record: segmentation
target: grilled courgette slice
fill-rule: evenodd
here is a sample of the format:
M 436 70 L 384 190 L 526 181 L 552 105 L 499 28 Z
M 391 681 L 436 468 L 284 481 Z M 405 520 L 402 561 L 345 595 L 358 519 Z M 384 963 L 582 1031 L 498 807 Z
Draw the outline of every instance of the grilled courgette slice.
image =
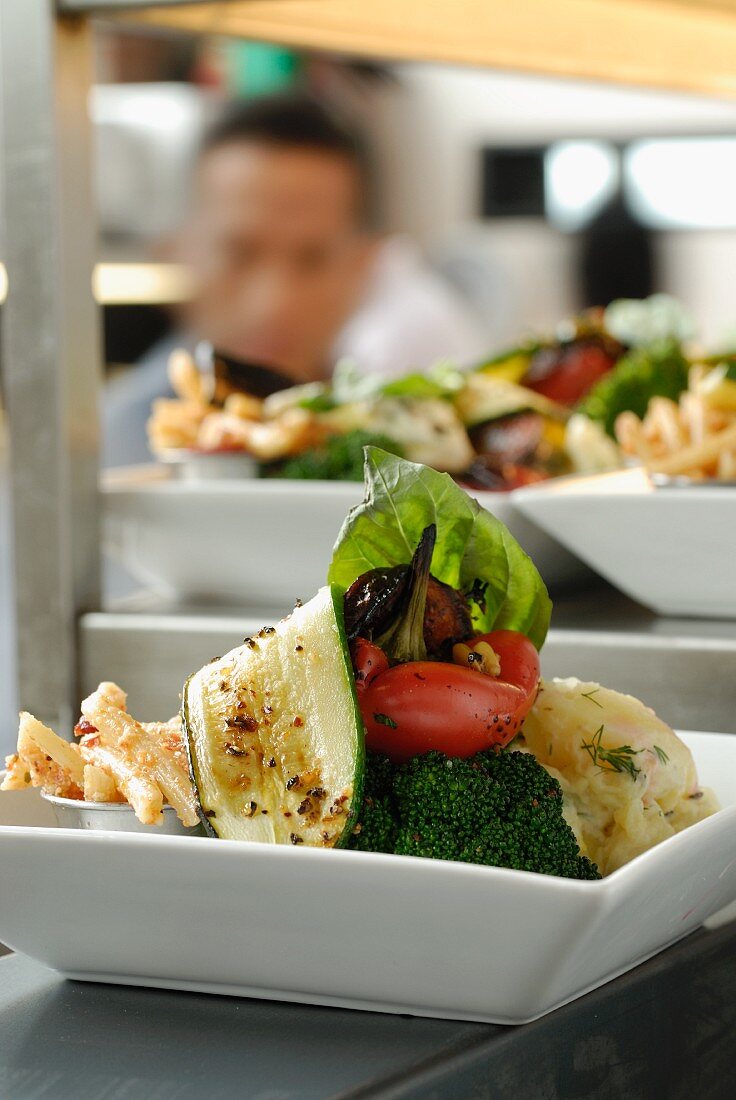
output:
M 364 736 L 343 622 L 343 596 L 337 588 L 327 587 L 276 626 L 265 628 L 238 648 L 202 668 L 188 680 L 183 693 L 183 717 L 191 774 L 197 791 L 202 821 L 209 834 L 225 839 L 330 847 L 347 844 L 361 799 L 364 758 Z

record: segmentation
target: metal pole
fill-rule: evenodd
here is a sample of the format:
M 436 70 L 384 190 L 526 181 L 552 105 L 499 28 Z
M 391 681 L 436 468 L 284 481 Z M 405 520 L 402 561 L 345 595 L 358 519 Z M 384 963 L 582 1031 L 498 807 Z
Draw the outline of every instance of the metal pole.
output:
M 97 401 L 100 372 L 99 318 L 90 287 L 96 242 L 91 177 L 90 138 L 87 103 L 92 74 L 91 31 L 87 20 L 77 17 L 56 20 L 53 0 L 0 0 L 0 196 L 4 209 L 3 255 L 8 281 L 7 299 L 3 307 L 1 348 L 10 437 L 10 482 L 14 535 L 15 600 L 19 704 L 68 733 L 77 695 L 76 621 L 79 611 L 97 605 L 99 598 L 99 552 L 97 486 L 98 448 Z

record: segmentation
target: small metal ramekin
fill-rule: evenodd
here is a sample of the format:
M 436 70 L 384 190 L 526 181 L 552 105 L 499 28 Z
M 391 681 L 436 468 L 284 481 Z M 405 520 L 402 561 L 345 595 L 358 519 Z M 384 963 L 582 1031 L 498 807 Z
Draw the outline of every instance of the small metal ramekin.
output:
M 183 449 L 169 451 L 159 457 L 171 468 L 175 477 L 179 480 L 191 482 L 249 479 L 258 477 L 258 464 L 253 457 L 243 451 L 217 451 L 209 452 Z
M 42 797 L 52 806 L 59 826 L 63 828 L 143 833 L 158 835 L 204 835 L 201 825 L 190 827 L 183 826 L 172 806 L 163 806 L 163 823 L 159 825 L 145 825 L 138 820 L 131 806 L 126 803 L 98 803 L 55 796 L 41 792 Z

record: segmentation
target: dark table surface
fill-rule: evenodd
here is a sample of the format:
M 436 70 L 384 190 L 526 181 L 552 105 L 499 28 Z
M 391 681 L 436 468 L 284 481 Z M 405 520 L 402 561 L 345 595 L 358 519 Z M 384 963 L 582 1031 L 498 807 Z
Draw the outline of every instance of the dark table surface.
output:
M 623 977 L 534 1023 L 515 1028 L 442 1021 L 193 994 L 68 982 L 20 955 L 0 959 L 0 1097 L 4 1100 L 250 1100 L 403 1100 L 407 1098 L 532 1100 L 640 1100 L 729 1100 L 736 1095 L 736 922 L 712 931 L 700 931 Z

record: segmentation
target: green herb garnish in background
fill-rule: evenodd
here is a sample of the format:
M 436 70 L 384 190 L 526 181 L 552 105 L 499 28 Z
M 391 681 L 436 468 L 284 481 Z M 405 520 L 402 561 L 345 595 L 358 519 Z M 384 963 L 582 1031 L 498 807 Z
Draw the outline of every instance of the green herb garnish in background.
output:
M 465 384 L 465 375 L 450 362 L 440 361 L 432 366 L 424 373 L 411 373 L 384 383 L 380 390 L 380 397 L 400 397 L 416 399 L 425 399 L 430 398 L 446 400 L 452 400 Z
M 330 437 L 322 446 L 308 450 L 283 462 L 262 468 L 262 475 L 268 477 L 301 480 L 362 481 L 364 470 L 364 448 L 369 445 L 379 446 L 385 451 L 400 456 L 403 452 L 399 444 L 385 436 L 356 429 L 347 433 Z

